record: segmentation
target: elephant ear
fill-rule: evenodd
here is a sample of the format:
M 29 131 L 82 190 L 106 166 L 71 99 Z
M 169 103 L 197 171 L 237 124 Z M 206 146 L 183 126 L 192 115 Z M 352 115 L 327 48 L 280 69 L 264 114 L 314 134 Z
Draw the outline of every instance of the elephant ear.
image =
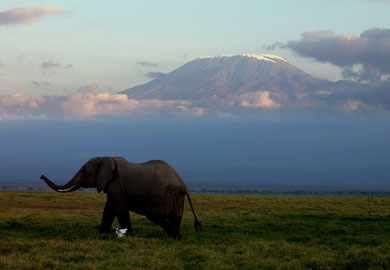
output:
M 100 193 L 105 187 L 107 183 L 111 180 L 112 180 L 115 167 L 115 164 L 113 158 L 107 157 L 103 157 L 101 162 L 99 171 L 97 175 L 97 191 Z

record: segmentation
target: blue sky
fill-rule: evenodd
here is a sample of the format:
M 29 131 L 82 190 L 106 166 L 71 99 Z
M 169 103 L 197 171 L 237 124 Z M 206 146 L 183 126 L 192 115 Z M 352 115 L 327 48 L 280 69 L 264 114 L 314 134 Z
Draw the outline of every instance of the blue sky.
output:
M 97 84 L 99 91 L 116 92 L 151 80 L 144 75 L 150 71 L 168 72 L 197 57 L 204 55 L 212 55 L 250 53 L 266 53 L 263 47 L 277 42 L 286 42 L 300 39 L 301 34 L 308 31 L 325 30 L 341 35 L 348 34 L 359 34 L 371 27 L 382 28 L 390 28 L 388 17 L 390 9 L 390 1 L 349 0 L 247 1 L 117 1 L 109 4 L 105 1 L 76 0 L 60 1 L 15 1 L 3 0 L 0 4 L 0 12 L 6 12 L 14 8 L 51 6 L 62 11 L 58 14 L 44 14 L 31 23 L 0 24 L 1 41 L 0 46 L 0 90 L 2 95 L 20 93 L 33 97 L 47 95 L 73 93 L 85 85 Z M 334 80 L 341 79 L 340 68 L 330 64 L 317 62 L 307 57 L 302 57 L 287 49 L 278 49 L 271 52 L 286 58 L 293 64 L 312 74 Z M 46 62 L 62 66 L 44 69 L 41 65 Z M 139 62 L 153 62 L 155 66 L 142 66 Z

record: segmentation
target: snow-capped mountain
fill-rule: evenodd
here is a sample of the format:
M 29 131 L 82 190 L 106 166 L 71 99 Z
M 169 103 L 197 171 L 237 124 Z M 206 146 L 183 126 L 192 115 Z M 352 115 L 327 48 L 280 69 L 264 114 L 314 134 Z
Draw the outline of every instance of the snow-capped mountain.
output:
M 239 55 L 227 55 L 212 57 L 201 57 L 189 62 L 160 78 L 155 79 L 145 84 L 125 90 L 121 93 L 127 94 L 129 98 L 140 99 L 183 100 L 188 100 L 197 106 L 211 108 L 209 107 L 229 106 L 277 108 L 282 104 L 304 104 L 309 97 L 326 94 L 358 84 L 346 81 L 336 83 L 316 78 L 292 65 L 285 59 L 279 56 L 263 54 L 243 54 Z

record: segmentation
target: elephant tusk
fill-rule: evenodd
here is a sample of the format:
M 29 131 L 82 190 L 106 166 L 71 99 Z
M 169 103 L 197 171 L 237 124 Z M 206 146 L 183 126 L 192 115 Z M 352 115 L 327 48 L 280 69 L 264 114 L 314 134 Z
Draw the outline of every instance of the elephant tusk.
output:
M 72 187 L 65 189 L 59 189 L 56 191 L 61 192 L 66 192 L 70 191 L 75 187 L 77 186 L 75 185 L 72 186 Z

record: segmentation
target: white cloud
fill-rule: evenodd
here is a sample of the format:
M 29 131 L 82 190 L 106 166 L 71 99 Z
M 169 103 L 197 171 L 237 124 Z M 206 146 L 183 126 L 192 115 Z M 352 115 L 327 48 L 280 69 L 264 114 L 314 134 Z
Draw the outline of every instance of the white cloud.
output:
M 73 95 L 68 96 L 66 100 L 61 105 L 62 109 L 66 114 L 78 117 L 85 117 L 97 115 L 119 115 L 128 114 L 137 111 L 144 111 L 144 112 L 158 108 L 173 106 L 177 103 L 174 101 L 146 100 L 142 100 L 128 99 L 127 95 L 121 94 L 116 94 L 104 93 L 96 94 L 89 92 L 84 93 L 80 92 Z
M 31 108 L 35 109 L 39 107 L 35 99 L 31 98 L 20 93 L 16 93 L 8 96 L 1 97 L 0 100 L 0 109 L 1 107 L 4 111 L 4 108 L 23 107 Z
M 204 114 L 205 110 L 204 108 L 188 106 L 192 104 L 189 102 L 186 103 L 188 104 L 179 105 L 176 107 L 180 110 L 174 114 L 179 114 L 179 115 L 184 113 L 184 114 L 188 115 L 197 116 L 201 116 Z
M 40 18 L 45 15 L 52 15 L 63 14 L 64 12 L 63 10 L 50 6 L 45 6 L 41 7 L 25 7 L 15 8 L 0 12 L 0 25 L 4 25 L 25 24 L 30 24 L 36 21 Z
M 256 91 L 258 92 L 247 93 L 239 97 L 241 107 L 265 108 L 279 108 L 280 104 L 277 103 L 270 98 L 270 92 L 268 91 Z
M 354 100 L 348 100 L 347 103 L 347 108 L 350 110 L 354 111 L 358 110 L 359 107 L 363 105 L 362 104 L 360 101 Z

